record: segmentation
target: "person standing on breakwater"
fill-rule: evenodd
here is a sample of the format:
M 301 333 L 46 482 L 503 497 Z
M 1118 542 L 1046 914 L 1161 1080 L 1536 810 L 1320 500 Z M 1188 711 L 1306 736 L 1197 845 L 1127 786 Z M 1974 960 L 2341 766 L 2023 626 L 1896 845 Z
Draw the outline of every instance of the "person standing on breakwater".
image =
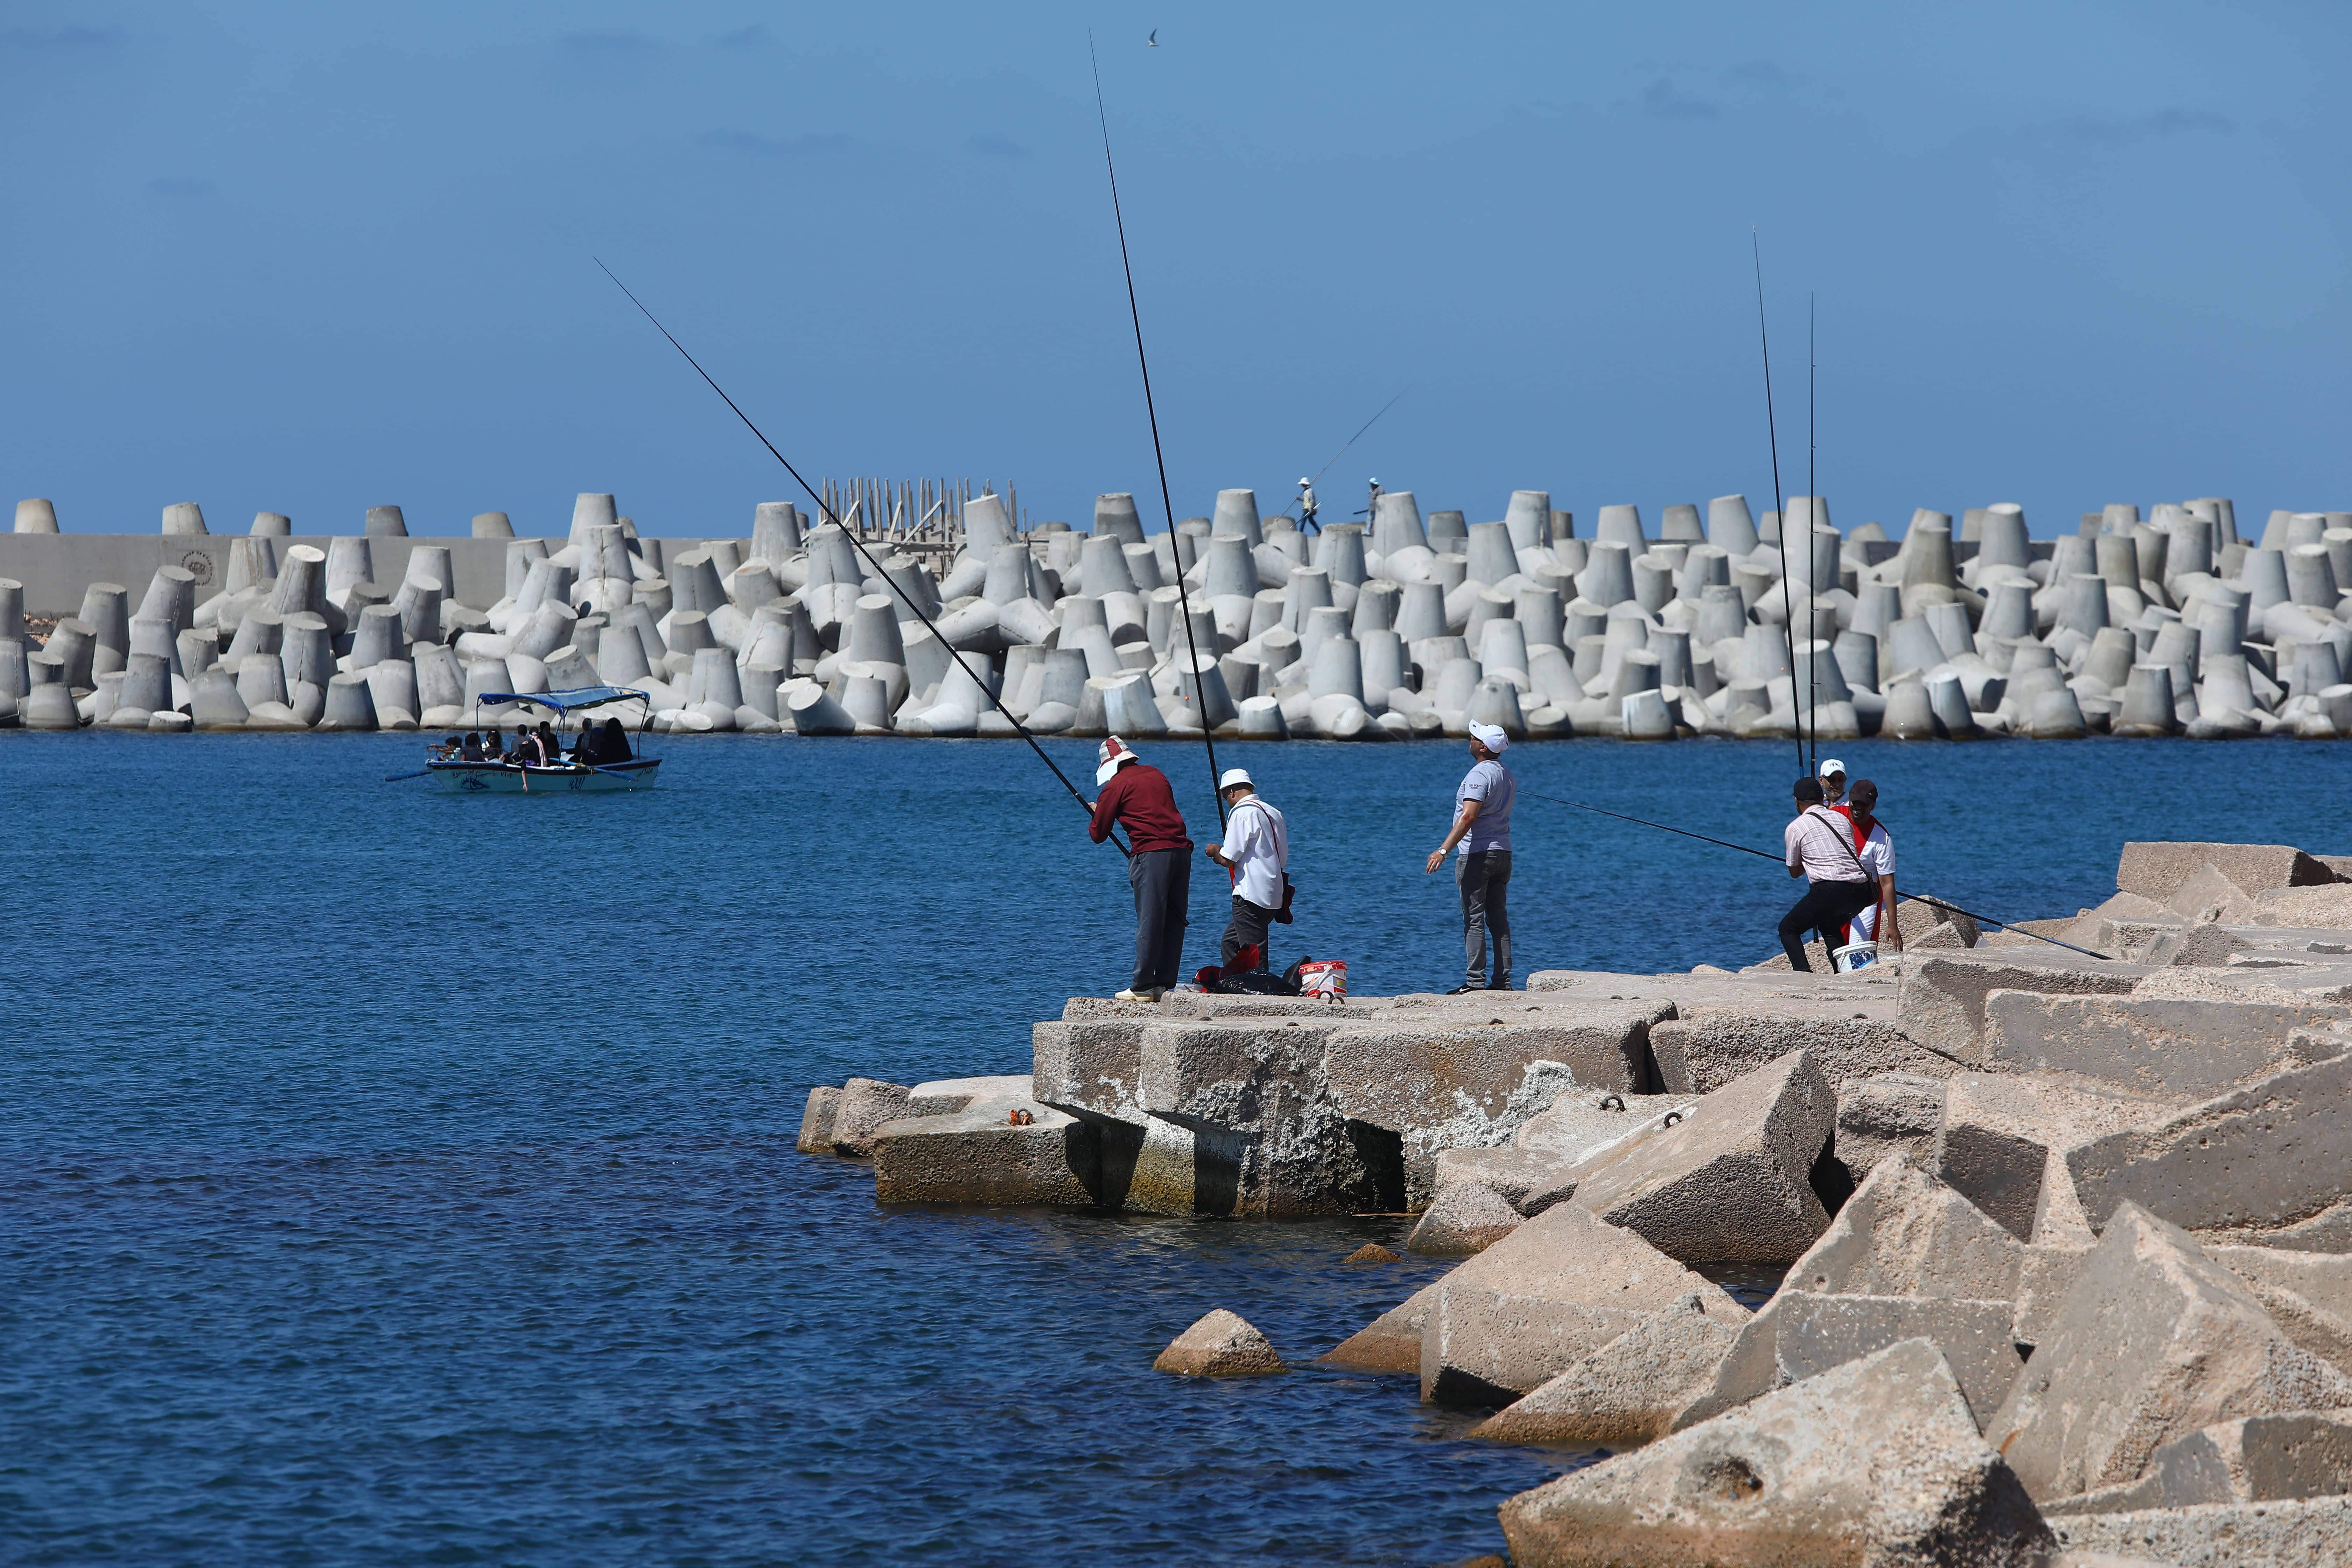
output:
M 1470 751 L 1475 763 L 1455 793 L 1455 822 L 1442 845 L 1426 858 L 1425 872 L 1434 873 L 1448 853 L 1460 847 L 1457 868 L 1466 957 L 1465 982 L 1448 994 L 1458 994 L 1482 989 L 1510 990 L 1511 951 L 1507 897 L 1511 868 L 1510 816 L 1517 786 L 1513 776 L 1498 759 L 1508 744 L 1507 734 L 1498 726 L 1474 723 L 1470 727 Z M 1486 982 L 1486 936 L 1492 929 L 1495 960 L 1492 984 Z
M 1318 531 L 1319 528 L 1317 519 L 1319 504 L 1310 479 L 1303 478 L 1299 482 L 1300 528 L 1308 532 Z
M 1818 765 L 1817 775 L 1822 783 L 1823 805 L 1832 809 L 1843 809 L 1847 799 L 1847 773 L 1842 760 L 1825 759 Z
M 1269 927 L 1283 910 L 1287 854 L 1286 823 L 1282 814 L 1257 795 L 1250 774 L 1244 769 L 1227 769 L 1220 778 L 1220 791 L 1229 808 L 1223 844 L 1208 846 L 1203 852 L 1212 861 L 1227 868 L 1233 880 L 1232 916 L 1221 942 L 1221 961 L 1230 966 L 1244 948 L 1255 945 L 1258 950 L 1257 972 L 1270 969 Z
M 1824 792 L 1819 778 L 1798 779 L 1794 787 L 1795 815 L 1784 831 L 1784 847 L 1790 878 L 1807 877 L 1809 890 L 1779 923 L 1778 931 L 1792 971 L 1811 973 L 1804 948 L 1804 932 L 1818 930 L 1829 950 L 1841 944 L 1841 929 L 1862 909 L 1873 902 L 1876 890 L 1843 836 L 1851 825 L 1822 804 Z
M 1881 952 L 1901 952 L 1903 947 L 1895 886 L 1895 858 L 1885 827 L 1873 816 L 1879 795 L 1874 781 L 1855 780 L 1848 793 L 1848 805 L 1835 808 L 1850 820 L 1856 861 L 1875 889 L 1875 900 L 1857 912 L 1849 923 L 1849 942 L 1876 941 L 1879 931 L 1886 933 L 1879 944 Z
M 1094 805 L 1089 833 L 1094 842 L 1102 843 L 1118 825 L 1125 825 L 1130 837 L 1129 879 L 1137 913 L 1136 961 L 1130 987 L 1117 994 L 1117 1000 L 1156 1002 L 1174 984 L 1179 973 L 1188 910 L 1191 842 L 1166 775 L 1141 762 L 1119 737 L 1112 734 L 1099 747 L 1097 782 L 1102 792 Z

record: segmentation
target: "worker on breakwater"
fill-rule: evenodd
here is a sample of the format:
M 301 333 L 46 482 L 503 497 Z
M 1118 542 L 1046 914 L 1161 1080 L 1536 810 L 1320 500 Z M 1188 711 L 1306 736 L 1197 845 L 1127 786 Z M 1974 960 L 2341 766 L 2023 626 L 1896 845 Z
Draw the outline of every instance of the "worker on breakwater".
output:
M 1849 942 L 1877 941 L 1880 952 L 1902 952 L 1903 945 L 1895 886 L 1895 858 L 1886 828 L 1874 817 L 1879 792 L 1873 781 L 1864 779 L 1851 784 L 1846 804 L 1840 811 L 1849 819 L 1857 863 L 1876 891 L 1874 901 L 1857 912 L 1849 923 Z
M 1485 989 L 1510 990 L 1511 949 L 1507 898 L 1512 861 L 1510 822 L 1517 781 L 1498 759 L 1510 742 L 1500 726 L 1475 723 L 1469 726 L 1473 765 L 1456 791 L 1454 822 L 1444 843 L 1427 858 L 1425 871 L 1433 874 L 1448 854 L 1460 847 L 1456 873 L 1460 893 L 1466 962 L 1465 983 L 1448 994 L 1456 994 Z M 1494 939 L 1493 980 L 1487 981 L 1486 947 L 1489 930 Z
M 1229 807 L 1223 843 L 1207 846 L 1203 853 L 1213 861 L 1228 869 L 1233 884 L 1231 918 L 1221 942 L 1222 963 L 1230 967 L 1244 950 L 1255 944 L 1258 951 L 1257 972 L 1270 969 L 1269 924 L 1285 917 L 1287 852 L 1286 823 L 1281 812 L 1257 795 L 1252 776 L 1243 768 L 1227 769 L 1219 778 L 1220 792 Z
M 1102 843 L 1118 825 L 1127 826 L 1130 840 L 1129 878 L 1137 915 L 1136 961 L 1130 987 L 1117 994 L 1118 1000 L 1155 1002 L 1176 984 L 1188 911 L 1191 842 L 1166 775 L 1139 760 L 1119 736 L 1111 735 L 1099 747 L 1097 781 L 1101 792 L 1094 805 L 1089 832 L 1094 842 Z
M 1805 931 L 1818 930 L 1830 951 L 1841 944 L 1842 930 L 1862 908 L 1873 902 L 1876 889 L 1844 836 L 1851 828 L 1847 820 L 1822 805 L 1824 791 L 1820 779 L 1809 776 L 1797 780 L 1794 789 L 1795 814 L 1784 831 L 1784 849 L 1789 876 L 1808 878 L 1809 889 L 1779 923 L 1778 931 L 1793 971 L 1811 973 L 1804 948 Z

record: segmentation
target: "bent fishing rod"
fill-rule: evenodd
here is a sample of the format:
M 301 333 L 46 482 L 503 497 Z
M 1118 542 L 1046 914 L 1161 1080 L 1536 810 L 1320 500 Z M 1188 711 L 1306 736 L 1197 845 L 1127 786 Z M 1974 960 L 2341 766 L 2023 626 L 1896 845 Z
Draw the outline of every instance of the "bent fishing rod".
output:
M 1767 859 L 1786 867 L 1785 859 L 1763 850 L 1559 797 L 1526 791 L 1531 797 L 1701 841 Z M 1907 896 L 1924 904 L 1967 917 L 1987 926 L 2005 930 L 2105 962 L 2115 962 L 2112 956 L 2032 931 L 1923 894 L 1914 893 Z
M 1805 558 L 1807 586 L 1807 642 L 1816 640 L 1816 563 L 1819 490 L 1816 473 L 1818 447 L 1815 419 L 1815 386 L 1817 373 L 1814 295 L 1808 291 L 1808 494 L 1806 510 Z M 1808 726 L 1811 746 L 1808 773 L 1819 774 L 1818 702 L 1818 654 L 1809 651 L 1807 658 L 1809 690 Z
M 1307 483 L 1310 489 L 1347 451 L 1402 397 L 1411 387 L 1410 383 L 1385 404 L 1352 435 L 1340 447 Z
M 1091 815 L 1093 807 L 1017 717 L 1011 712 L 987 679 L 966 663 L 962 652 L 949 644 L 928 612 L 904 587 L 889 576 L 856 532 L 846 528 L 824 500 L 697 360 L 600 258 L 592 258 L 629 300 L 711 387 L 808 495 L 826 521 L 834 523 L 875 572 L 930 632 L 1054 773 L 1078 804 Z M 1132 851 L 1113 828 L 1108 839 L 1126 857 L 1132 858 Z
M 1197 707 L 1221 829 L 1226 817 L 1201 668 L 1185 583 L 1185 569 L 1178 550 L 1179 540 L 1172 513 L 1172 504 L 1150 380 L 1138 302 L 1116 181 L 1099 68 L 1090 28 L 1088 40 L 1106 163 L 1148 416 L 1178 589 L 1188 654 L 1192 672 L 1192 693 Z M 1202 556 L 1205 588 L 1205 560 Z
M 1781 581 L 1784 612 L 1784 643 L 1788 651 L 1793 705 L 1795 647 L 1793 633 L 1794 607 L 1788 585 L 1788 522 L 1777 453 L 1777 429 L 1771 385 L 1768 332 L 1760 267 L 1760 240 L 1751 225 L 1751 247 L 1754 264 L 1764 385 L 1773 481 L 1772 501 L 1777 510 L 1782 572 Z M 1795 738 L 1801 771 L 1808 772 L 1801 726 Z

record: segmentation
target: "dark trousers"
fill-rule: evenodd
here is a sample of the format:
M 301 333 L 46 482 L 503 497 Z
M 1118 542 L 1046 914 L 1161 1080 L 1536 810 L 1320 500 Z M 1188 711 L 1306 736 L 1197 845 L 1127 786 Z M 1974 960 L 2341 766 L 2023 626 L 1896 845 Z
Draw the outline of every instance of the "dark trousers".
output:
M 1229 965 L 1244 947 L 1255 943 L 1260 948 L 1260 958 L 1256 968 L 1263 972 L 1271 968 L 1269 928 L 1276 910 L 1261 907 L 1236 893 L 1232 896 L 1232 914 L 1222 940 L 1221 953 L 1223 963 Z
M 1181 964 L 1188 908 L 1190 867 L 1189 852 L 1181 848 L 1139 852 L 1130 858 L 1129 872 L 1137 915 L 1136 963 L 1131 989 L 1166 989 L 1176 983 Z
M 1465 931 L 1466 983 L 1473 985 L 1486 984 L 1486 937 L 1492 932 L 1495 958 L 1493 988 L 1507 990 L 1511 968 L 1511 947 L 1507 897 L 1512 858 L 1510 850 L 1473 851 L 1457 858 L 1457 875 Z
M 1832 951 L 1841 943 L 1840 927 L 1876 900 L 1876 888 L 1867 881 L 1825 881 L 1811 883 L 1806 893 L 1780 921 L 1777 930 L 1793 970 L 1800 972 L 1811 972 L 1803 947 L 1804 934 L 1809 930 L 1821 931 L 1825 946 Z

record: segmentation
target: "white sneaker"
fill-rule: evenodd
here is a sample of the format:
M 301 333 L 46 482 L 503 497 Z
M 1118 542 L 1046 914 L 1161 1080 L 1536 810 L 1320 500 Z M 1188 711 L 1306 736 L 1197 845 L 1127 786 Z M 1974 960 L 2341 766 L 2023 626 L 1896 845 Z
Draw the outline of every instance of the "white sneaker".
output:
M 1156 1003 L 1160 994 L 1156 990 L 1146 988 L 1142 990 L 1128 989 L 1116 993 L 1115 999 L 1124 1002 Z

